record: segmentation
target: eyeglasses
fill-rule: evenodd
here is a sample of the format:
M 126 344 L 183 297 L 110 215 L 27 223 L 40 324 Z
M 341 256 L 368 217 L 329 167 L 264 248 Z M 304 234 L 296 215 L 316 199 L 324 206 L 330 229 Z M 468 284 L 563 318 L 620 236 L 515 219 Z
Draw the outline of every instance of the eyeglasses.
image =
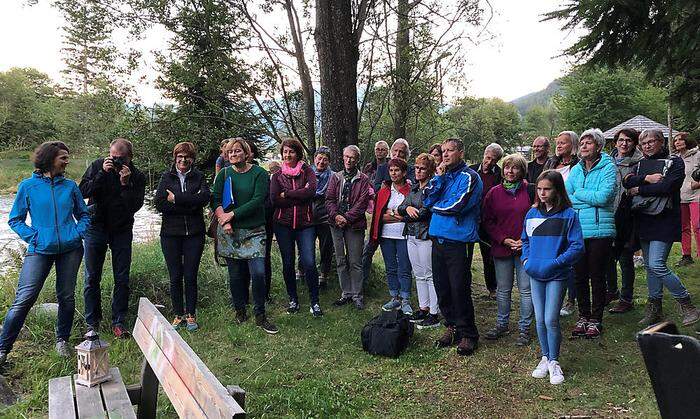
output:
M 177 155 L 176 158 L 176 160 L 191 160 L 192 158 L 192 156 L 186 155 Z
M 633 143 L 634 141 L 632 139 L 628 138 L 619 137 L 617 140 L 618 143 L 624 142 L 629 143 Z
M 421 172 L 429 170 L 426 168 L 428 167 L 421 166 L 415 165 L 417 166 L 414 166 L 415 171 L 421 171 Z
M 651 139 L 653 140 L 645 141 L 641 142 L 641 146 L 644 147 L 650 147 L 654 145 L 657 141 L 656 139 Z

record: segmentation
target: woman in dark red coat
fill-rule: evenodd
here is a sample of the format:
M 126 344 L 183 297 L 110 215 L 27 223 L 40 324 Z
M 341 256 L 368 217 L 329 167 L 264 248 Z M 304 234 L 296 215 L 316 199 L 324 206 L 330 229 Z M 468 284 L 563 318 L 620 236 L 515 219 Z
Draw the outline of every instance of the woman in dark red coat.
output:
M 300 255 L 300 261 L 304 271 L 310 297 L 310 311 L 314 317 L 321 317 L 323 313 L 319 305 L 318 276 L 315 260 L 315 231 L 312 222 L 312 204 L 316 191 L 317 179 L 311 167 L 303 161 L 303 148 L 301 143 L 294 139 L 285 139 L 281 145 L 282 162 L 280 170 L 272 176 L 270 183 L 270 199 L 274 208 L 273 221 L 273 228 L 280 250 L 283 266 L 283 276 L 290 301 L 287 313 L 292 314 L 299 312 L 299 304 L 296 285 L 295 270 L 295 253 L 294 246 L 296 242 Z

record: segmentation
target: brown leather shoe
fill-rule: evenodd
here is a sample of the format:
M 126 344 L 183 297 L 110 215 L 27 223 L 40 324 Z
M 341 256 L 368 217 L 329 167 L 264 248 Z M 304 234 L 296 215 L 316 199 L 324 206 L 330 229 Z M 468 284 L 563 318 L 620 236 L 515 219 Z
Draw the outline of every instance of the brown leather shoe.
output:
M 437 348 L 442 348 L 451 346 L 455 344 L 455 330 L 454 326 L 447 326 L 445 331 L 443 335 L 437 340 L 436 340 L 435 344 Z
M 625 313 L 632 310 L 633 308 L 633 303 L 620 299 L 615 306 L 609 309 L 609 312 L 615 314 L 620 314 Z
M 464 337 L 459 342 L 457 346 L 457 351 L 458 355 L 465 356 L 472 355 L 478 346 L 478 341 L 470 338 Z

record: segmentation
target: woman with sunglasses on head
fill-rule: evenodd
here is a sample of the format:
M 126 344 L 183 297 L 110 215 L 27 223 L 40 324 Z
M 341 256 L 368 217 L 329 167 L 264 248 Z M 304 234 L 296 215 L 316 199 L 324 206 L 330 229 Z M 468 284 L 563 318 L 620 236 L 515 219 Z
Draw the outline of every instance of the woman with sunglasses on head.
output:
M 196 321 L 197 287 L 198 270 L 204 247 L 206 230 L 203 215 L 203 208 L 209 203 L 210 190 L 203 173 L 193 167 L 196 156 L 196 148 L 191 142 L 180 142 L 173 149 L 173 163 L 170 169 L 162 174 L 154 199 L 154 203 L 158 211 L 162 213 L 162 220 L 160 237 L 162 250 L 170 277 L 170 294 L 175 317 L 172 323 L 176 329 L 185 328 L 189 331 L 195 331 L 199 327 Z

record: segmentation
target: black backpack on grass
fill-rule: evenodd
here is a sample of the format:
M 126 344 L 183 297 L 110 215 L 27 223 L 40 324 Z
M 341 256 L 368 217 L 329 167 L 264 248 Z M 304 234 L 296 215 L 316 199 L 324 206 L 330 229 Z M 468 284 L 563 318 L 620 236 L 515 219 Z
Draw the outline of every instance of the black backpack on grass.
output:
M 409 317 L 402 312 L 397 310 L 393 310 L 388 312 L 383 312 L 369 321 L 363 328 L 361 332 L 361 337 L 363 349 L 370 354 L 392 357 L 398 357 L 407 347 L 414 332 L 414 325 L 409 321 Z

